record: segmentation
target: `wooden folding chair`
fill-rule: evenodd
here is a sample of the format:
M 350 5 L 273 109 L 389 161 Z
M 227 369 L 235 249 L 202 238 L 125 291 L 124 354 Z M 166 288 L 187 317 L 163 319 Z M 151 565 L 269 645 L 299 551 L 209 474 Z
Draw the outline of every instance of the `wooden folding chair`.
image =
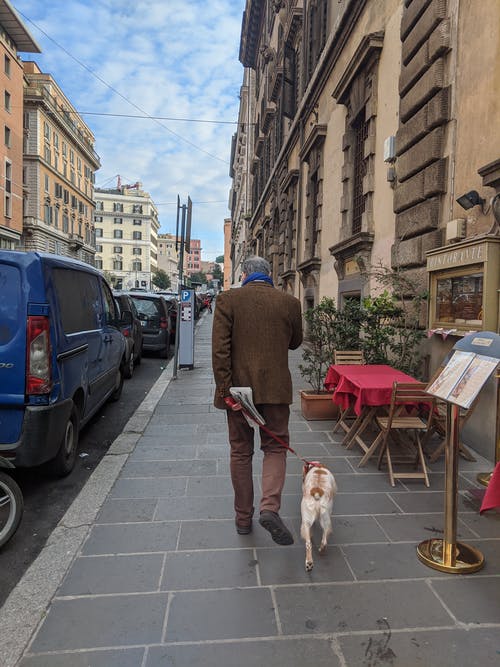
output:
M 334 350 L 334 364 L 353 365 L 360 365 L 365 364 L 364 352 L 361 350 Z
M 365 364 L 364 354 L 362 350 L 334 350 L 334 365 L 361 365 Z M 347 434 L 352 426 L 346 422 L 346 418 L 355 418 L 355 415 L 349 415 L 351 408 L 349 407 L 343 410 L 340 410 L 340 415 L 336 424 L 333 430 L 334 434 L 340 426 Z
M 442 438 L 442 441 L 431 455 L 428 454 L 429 462 L 434 463 L 445 451 L 447 431 L 446 433 L 446 420 L 447 406 L 446 402 L 436 398 L 435 417 L 428 435 L 426 438 L 426 443 L 435 432 Z M 460 432 L 472 412 L 472 406 L 468 409 L 464 409 L 460 408 L 459 417 L 459 426 Z M 465 459 L 472 462 L 476 461 L 473 455 L 463 443 L 459 440 L 459 454 Z
M 377 438 L 382 443 L 378 461 L 379 470 L 385 457 L 387 461 L 388 471 L 391 485 L 395 487 L 395 479 L 423 479 L 426 486 L 430 485 L 421 443 L 420 434 L 429 431 L 434 417 L 435 398 L 425 392 L 426 383 L 402 383 L 394 382 L 391 397 L 391 402 L 388 416 L 377 416 L 376 420 L 381 431 Z M 394 463 L 409 463 L 410 459 L 415 466 L 416 470 L 412 472 L 394 472 Z M 403 457 L 405 447 L 414 456 L 410 457 Z M 411 437 L 405 441 L 400 436 L 406 431 Z M 426 414 L 425 418 L 420 415 L 425 407 Z M 420 414 L 411 414 L 416 412 Z

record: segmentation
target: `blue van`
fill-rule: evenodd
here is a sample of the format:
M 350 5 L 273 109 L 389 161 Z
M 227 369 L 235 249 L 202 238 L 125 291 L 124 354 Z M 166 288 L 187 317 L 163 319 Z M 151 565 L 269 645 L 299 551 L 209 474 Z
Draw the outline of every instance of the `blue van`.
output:
M 98 271 L 88 264 L 54 254 L 0 250 L 0 453 L 16 466 L 29 467 L 47 463 L 51 472 L 62 477 L 70 473 L 75 464 L 79 430 L 108 399 L 119 400 L 123 385 L 125 341 L 119 327 L 119 311 L 110 288 Z

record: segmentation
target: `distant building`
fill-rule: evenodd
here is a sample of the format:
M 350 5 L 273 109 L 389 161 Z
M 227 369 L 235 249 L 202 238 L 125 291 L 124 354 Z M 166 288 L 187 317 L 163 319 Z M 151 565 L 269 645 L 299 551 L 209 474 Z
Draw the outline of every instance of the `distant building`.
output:
M 95 217 L 96 251 L 96 267 L 111 274 L 116 278 L 115 287 L 119 289 L 141 288 L 152 289 L 152 274 L 157 268 L 157 250 L 159 225 L 157 209 L 149 193 L 142 190 L 142 183 L 138 182 L 132 185 L 123 185 L 119 182 L 116 189 L 95 188 L 96 212 Z
M 0 120 L 4 133 L 3 141 L 0 141 L 0 163 L 1 167 L 0 186 L 3 192 L 2 202 L 0 208 L 0 248 L 14 249 L 19 247 L 23 228 L 23 64 L 16 52 L 40 53 L 40 49 L 7 0 L 0 0 L 0 83 L 4 96 L 3 105 L 0 109 Z
M 171 234 L 158 234 L 158 256 L 157 260 L 159 269 L 163 270 L 169 277 L 171 281 L 171 291 L 178 291 L 179 267 L 179 260 L 178 253 L 176 249 L 176 236 Z
M 232 243 L 231 234 L 232 222 L 231 218 L 226 218 L 224 221 L 224 267 L 223 271 L 224 275 L 223 289 L 226 290 L 230 288 L 232 284 L 233 271 L 232 252 L 231 254 Z
M 201 272 L 201 241 L 197 239 L 190 239 L 190 252 L 184 255 L 184 270 L 187 276 L 190 276 L 197 273 Z
M 24 91 L 24 170 L 23 174 L 24 196 L 24 225 L 22 243 L 24 250 L 36 250 L 75 257 L 93 265 L 95 252 L 95 240 L 93 216 L 95 171 L 100 167 L 99 157 L 94 150 L 94 136 L 49 73 L 42 73 L 35 61 L 23 62 L 26 84 Z

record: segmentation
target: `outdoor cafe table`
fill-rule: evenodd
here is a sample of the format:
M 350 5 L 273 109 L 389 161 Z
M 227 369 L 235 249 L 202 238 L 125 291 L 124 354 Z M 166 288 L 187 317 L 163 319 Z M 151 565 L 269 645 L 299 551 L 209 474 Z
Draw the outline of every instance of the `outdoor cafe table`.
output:
M 363 440 L 360 436 L 373 421 L 378 408 L 390 405 L 393 382 L 417 382 L 416 379 L 402 372 L 387 365 L 372 364 L 358 365 L 339 365 L 330 365 L 324 383 L 325 388 L 329 391 L 333 391 L 332 400 L 343 409 L 352 407 L 357 417 L 350 428 L 343 427 L 347 432 L 343 442 L 348 448 L 356 441 L 365 453 L 358 465 L 363 466 L 374 453 L 374 448 Z

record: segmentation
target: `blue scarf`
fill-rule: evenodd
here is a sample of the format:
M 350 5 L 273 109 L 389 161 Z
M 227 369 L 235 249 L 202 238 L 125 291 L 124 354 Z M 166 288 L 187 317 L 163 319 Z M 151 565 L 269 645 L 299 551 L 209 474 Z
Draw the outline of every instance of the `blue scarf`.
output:
M 272 279 L 268 274 L 258 272 L 254 272 L 249 275 L 246 278 L 242 283 L 242 287 L 252 281 L 263 281 L 268 283 L 272 286 L 275 286 Z

